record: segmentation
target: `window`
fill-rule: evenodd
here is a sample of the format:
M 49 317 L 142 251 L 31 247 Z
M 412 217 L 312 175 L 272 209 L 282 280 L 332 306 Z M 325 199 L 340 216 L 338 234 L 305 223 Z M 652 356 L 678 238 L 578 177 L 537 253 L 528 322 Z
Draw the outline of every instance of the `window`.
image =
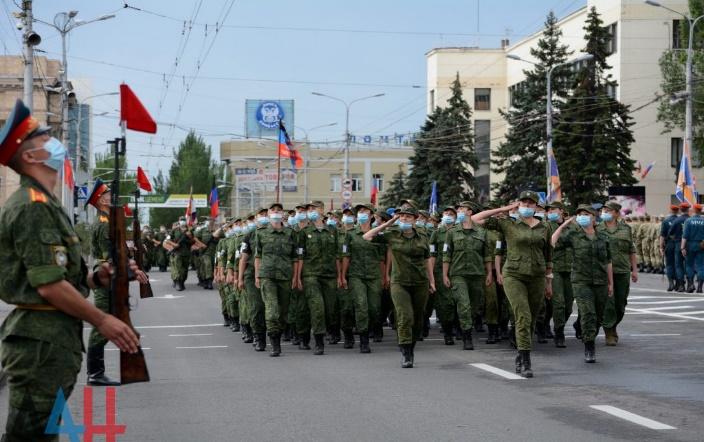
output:
M 673 20 L 672 25 L 672 38 L 671 49 L 682 49 L 682 30 L 683 32 L 682 20 Z
M 617 86 L 614 84 L 607 84 L 606 87 L 606 92 L 609 97 L 615 100 L 617 99 Z
M 612 23 L 614 24 L 608 25 L 605 29 L 609 35 L 609 39 L 607 42 L 607 55 L 611 55 L 617 52 L 617 23 Z
M 475 104 L 474 106 L 475 110 L 490 110 L 491 98 L 491 88 L 475 88 L 474 90 L 475 100 L 474 98 Z
M 350 189 L 354 192 L 361 192 L 362 190 L 363 176 L 359 174 L 352 174 L 352 189 Z
M 383 192 L 384 190 L 383 185 L 384 187 L 384 175 L 382 174 L 373 174 L 372 177 L 372 181 L 373 185 L 377 188 L 378 192 Z
M 683 145 L 683 138 L 671 138 L 671 167 L 678 168 L 681 160 Z
M 435 109 L 435 90 L 430 90 L 429 93 L 429 113 L 432 113 Z
M 338 174 L 332 174 L 334 175 L 330 175 L 330 192 L 340 192 L 341 190 L 341 176 Z

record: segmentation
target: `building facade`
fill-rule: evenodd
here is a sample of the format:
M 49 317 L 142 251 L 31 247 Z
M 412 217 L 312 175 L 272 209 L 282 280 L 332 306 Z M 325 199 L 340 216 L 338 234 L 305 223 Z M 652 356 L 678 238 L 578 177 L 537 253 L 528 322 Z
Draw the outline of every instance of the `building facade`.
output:
M 681 16 L 665 9 L 647 5 L 641 0 L 588 0 L 586 6 L 561 19 L 558 24 L 563 34 L 561 42 L 573 50 L 576 58 L 585 45 L 583 28 L 590 8 L 594 6 L 600 14 L 604 24 L 613 36 L 610 56 L 607 61 L 612 67 L 610 72 L 619 85 L 612 93 L 621 102 L 630 106 L 635 124 L 632 128 L 635 140 L 631 147 L 631 157 L 644 167 L 654 162 L 653 170 L 638 185 L 645 190 L 645 210 L 651 214 L 666 213 L 668 205 L 674 200 L 675 181 L 683 145 L 683 131 L 679 130 L 664 134 L 664 124 L 657 121 L 657 104 L 654 100 L 661 91 L 662 78 L 658 61 L 663 52 L 670 49 L 680 49 Z M 510 107 L 511 90 L 525 80 L 523 70 L 532 68 L 529 63 L 506 58 L 512 54 L 524 60 L 535 61 L 529 53 L 541 36 L 540 31 L 512 45 L 503 40 L 500 49 L 454 48 L 436 48 L 426 53 L 427 67 L 428 112 L 435 106 L 444 106 L 450 94 L 449 87 L 458 71 L 463 87 L 464 96 L 474 108 L 474 127 L 479 141 L 482 134 L 489 133 L 489 149 L 485 150 L 478 140 L 480 163 L 487 165 L 492 151 L 502 142 L 508 126 L 498 111 Z M 485 190 L 489 183 L 501 182 L 502 178 L 481 167 L 476 172 Z M 674 10 L 686 13 L 689 7 L 686 0 L 666 0 L 661 3 Z M 696 155 L 693 159 L 694 174 L 698 182 L 704 182 L 704 172 Z
M 220 142 L 220 158 L 228 164 L 226 179 L 220 186 L 232 186 L 231 199 L 227 205 L 232 210 L 228 213 L 238 216 L 243 216 L 261 206 L 277 199 L 277 146 L 274 140 L 232 140 Z M 337 143 L 333 146 L 311 143 L 311 145 L 300 144 L 299 148 L 304 160 L 304 166 L 296 171 L 292 171 L 290 160 L 281 158 L 281 184 L 280 200 L 287 209 L 303 201 L 318 200 L 325 202 L 327 208 L 340 208 L 342 203 L 344 147 Z M 378 199 L 382 197 L 394 174 L 398 172 L 400 164 L 406 172 L 408 160 L 413 149 L 405 145 L 361 145 L 353 144 L 350 149 L 350 188 L 353 204 L 370 202 L 373 187 L 378 188 Z

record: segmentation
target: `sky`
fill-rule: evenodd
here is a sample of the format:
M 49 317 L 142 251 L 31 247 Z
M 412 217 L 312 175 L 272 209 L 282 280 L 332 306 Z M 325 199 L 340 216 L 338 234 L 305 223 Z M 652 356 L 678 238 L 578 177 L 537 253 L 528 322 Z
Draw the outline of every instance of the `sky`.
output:
M 424 119 L 426 107 L 425 53 L 436 47 L 459 46 L 499 47 L 502 37 L 514 42 L 541 29 L 549 9 L 561 18 L 586 4 L 586 0 L 331 0 L 130 0 L 126 3 L 119 0 L 33 0 L 34 17 L 51 23 L 57 12 L 78 10 L 78 19 L 88 20 L 107 14 L 116 14 L 114 19 L 90 23 L 72 30 L 68 38 L 68 74 L 84 96 L 116 92 L 121 82 L 129 84 L 158 123 L 158 133 L 153 136 L 127 131 L 129 168 L 141 165 L 154 175 L 160 168 L 167 176 L 175 148 L 191 128 L 212 146 L 215 159 L 219 159 L 219 142 L 243 136 L 245 99 L 295 99 L 295 126 L 308 130 L 311 141 L 341 141 L 344 137 L 345 108 L 341 103 L 311 94 L 315 90 L 347 101 L 384 92 L 384 96 L 354 104 L 350 114 L 350 133 L 358 135 L 388 135 L 417 131 Z M 93 143 L 96 153 L 106 150 L 105 140 L 119 136 L 118 122 L 119 96 L 90 98 L 94 114 L 109 113 L 93 119 Z M 0 0 L 0 52 L 19 55 L 21 36 L 9 14 L 18 10 L 19 0 Z M 61 59 L 61 38 L 55 29 L 35 22 L 35 29 L 42 37 L 38 55 Z M 331 123 L 337 125 L 310 131 L 314 127 Z M 296 138 L 303 138 L 303 131 L 294 127 Z

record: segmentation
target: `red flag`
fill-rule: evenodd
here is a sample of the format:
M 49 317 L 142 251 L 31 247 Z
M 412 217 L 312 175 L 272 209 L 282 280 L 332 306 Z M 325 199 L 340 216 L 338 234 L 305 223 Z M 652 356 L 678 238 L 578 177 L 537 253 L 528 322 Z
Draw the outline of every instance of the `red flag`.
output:
M 140 166 L 138 166 L 137 173 L 137 183 L 140 189 L 150 192 L 152 191 L 152 187 L 150 182 L 147 176 L 143 170 Z
M 371 193 L 371 197 L 370 202 L 372 206 L 376 206 L 377 202 L 378 189 L 376 186 L 372 186 Z
M 64 181 L 66 185 L 69 189 L 73 190 L 75 183 L 72 166 L 70 161 L 67 156 L 64 160 Z
M 133 130 L 141 132 L 152 133 L 157 133 L 157 125 L 141 102 L 127 84 L 120 84 L 121 114 L 120 120 L 125 122 L 127 128 Z
M 193 199 L 193 191 L 191 186 L 188 204 L 186 210 L 186 214 L 185 214 L 188 226 L 194 225 L 197 217 L 197 213 L 195 207 Z
M 133 217 L 133 213 L 131 209 L 128 204 L 125 204 L 124 206 L 125 216 L 128 217 Z

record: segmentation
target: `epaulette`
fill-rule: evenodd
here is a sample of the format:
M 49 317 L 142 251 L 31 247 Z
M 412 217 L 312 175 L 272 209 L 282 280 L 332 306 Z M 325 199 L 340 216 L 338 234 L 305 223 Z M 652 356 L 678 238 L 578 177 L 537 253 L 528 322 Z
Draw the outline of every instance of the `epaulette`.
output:
M 29 193 L 29 197 L 31 202 L 35 202 L 46 203 L 48 202 L 48 199 L 46 195 L 42 192 L 33 188 L 28 189 Z

